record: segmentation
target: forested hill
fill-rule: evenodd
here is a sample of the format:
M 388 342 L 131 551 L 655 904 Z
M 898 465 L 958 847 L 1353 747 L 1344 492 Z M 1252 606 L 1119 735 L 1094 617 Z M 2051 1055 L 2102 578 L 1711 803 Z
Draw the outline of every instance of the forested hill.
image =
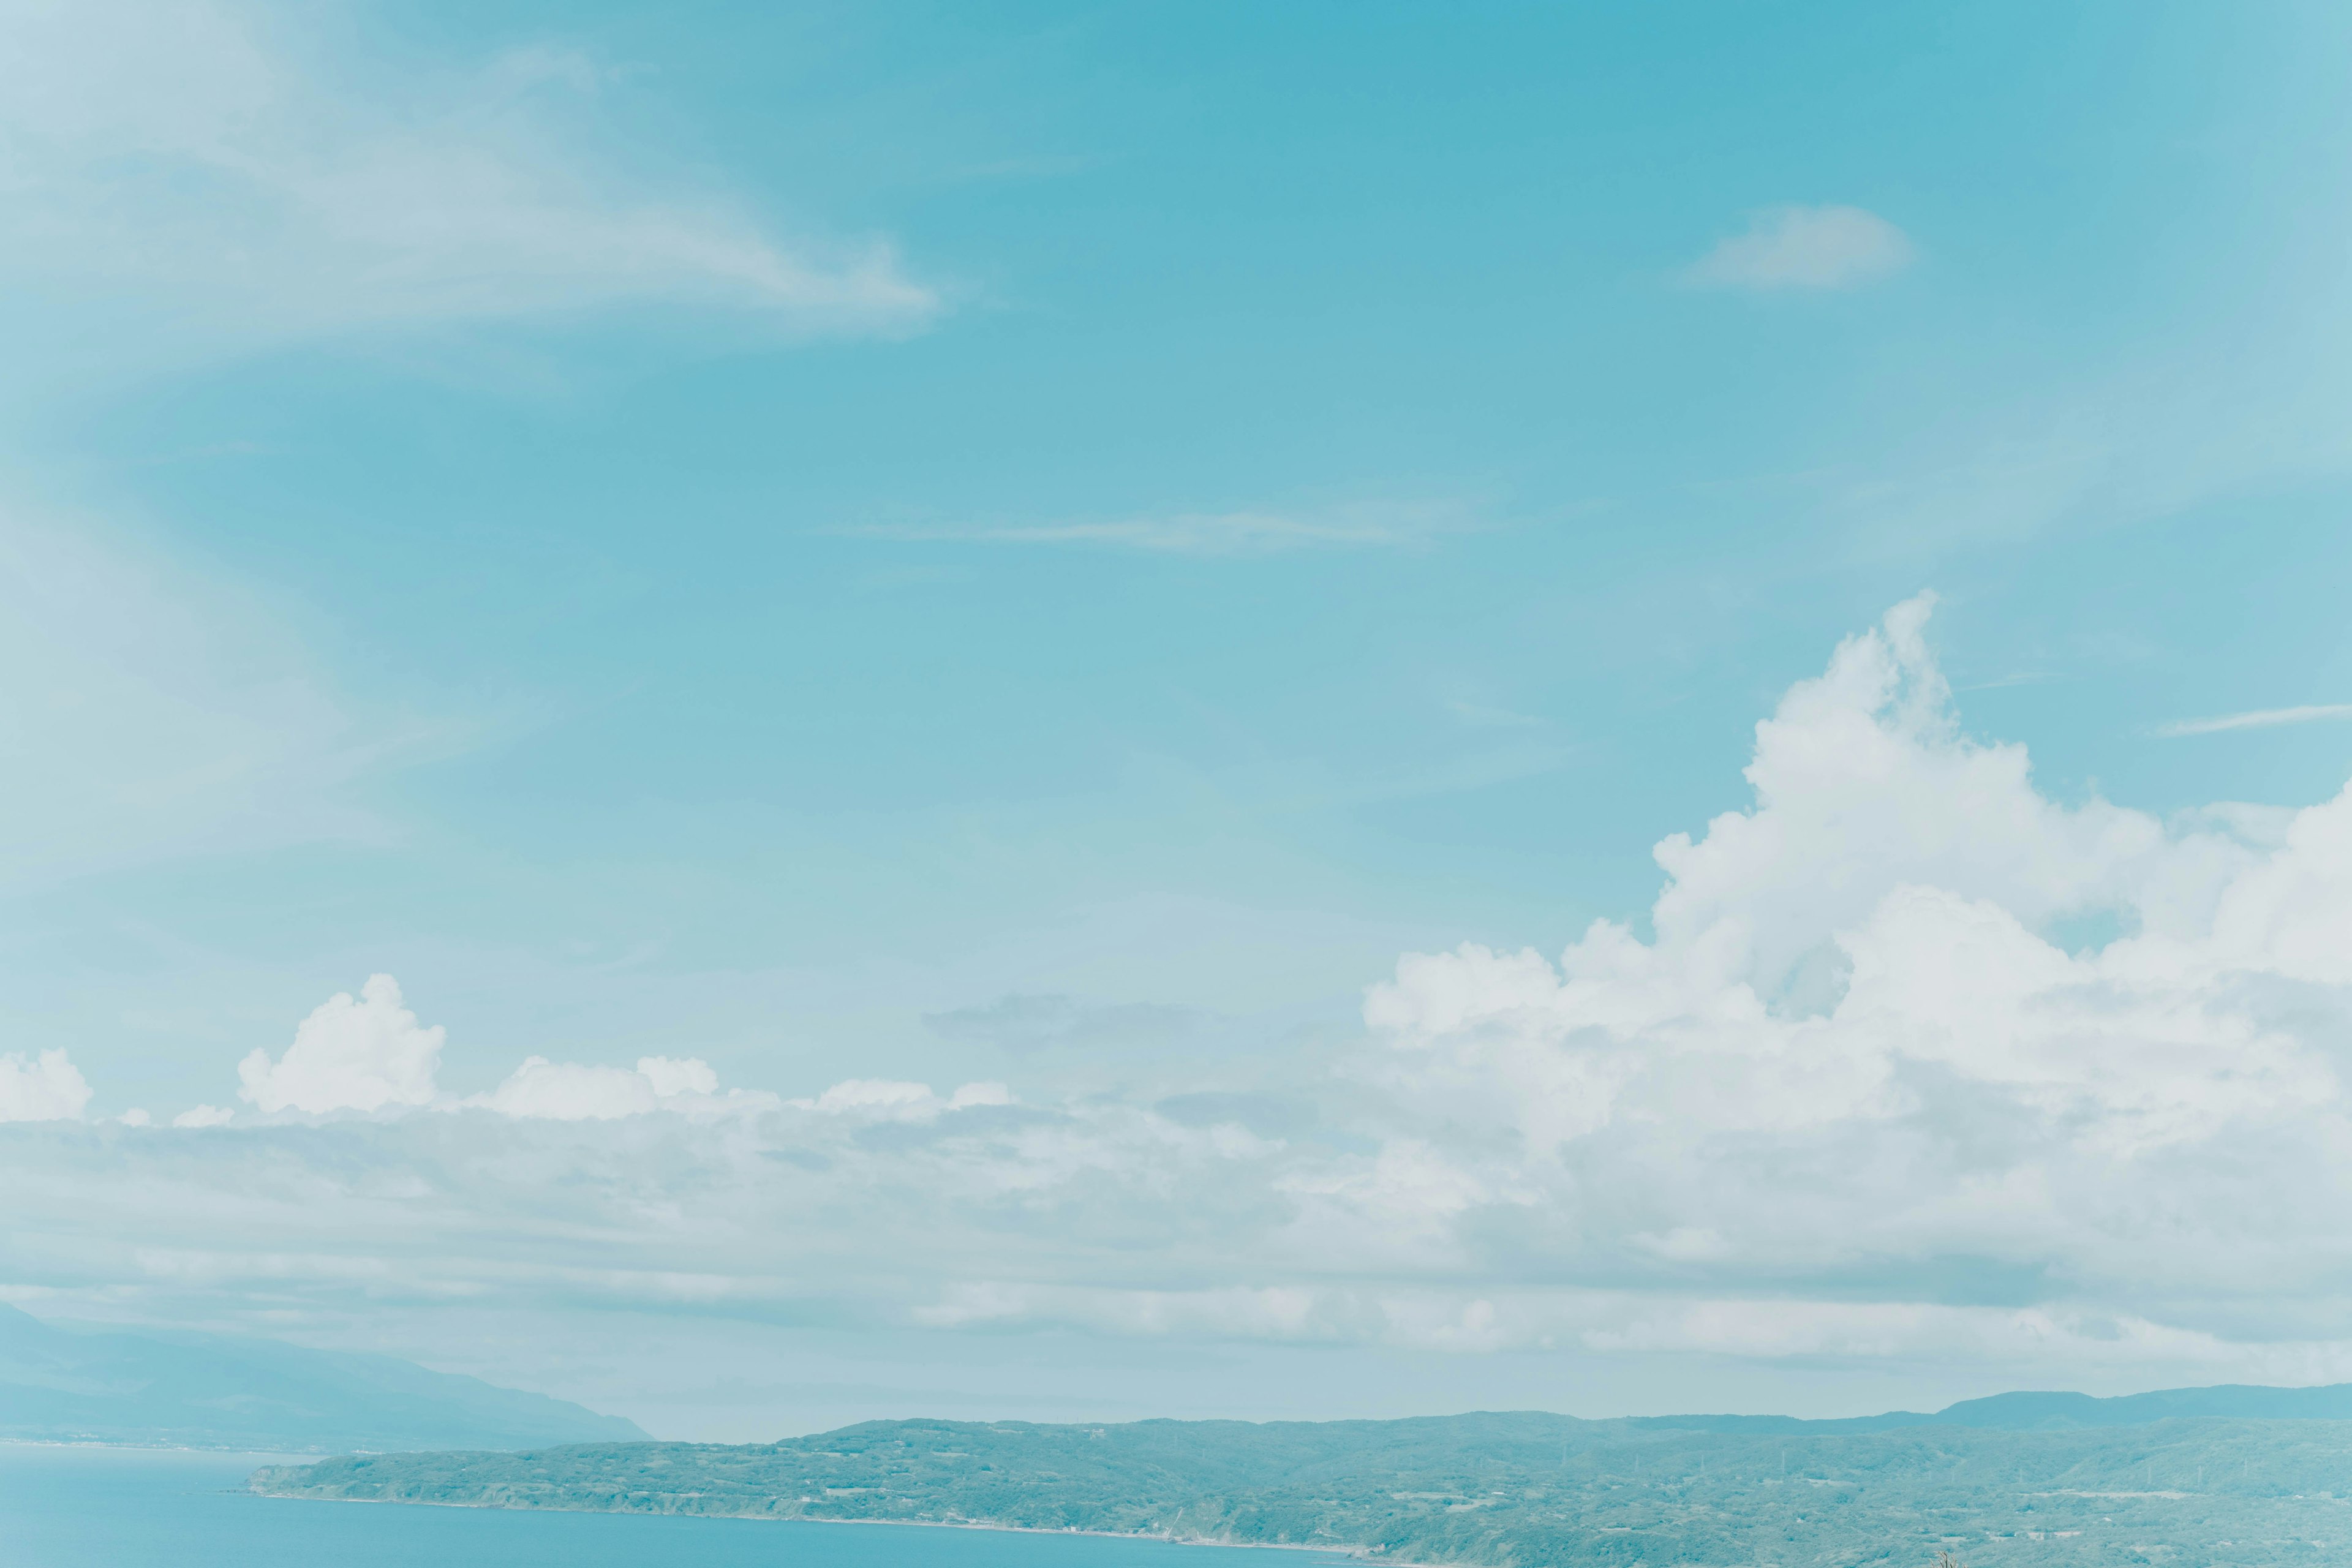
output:
M 1713 1417 L 1590 1422 L 1543 1414 L 1487 1414 L 1405 1421 L 1267 1424 L 1150 1422 L 1100 1426 L 881 1421 L 769 1446 L 599 1444 L 520 1454 L 439 1453 L 344 1458 L 256 1473 L 254 1489 L 277 1496 L 796 1519 L 887 1521 L 1129 1532 L 1244 1543 L 1326 1546 L 1406 1561 L 1532 1568 L 1573 1564 L 1922 1563 L 1947 1546 L 1975 1568 L 2021 1564 L 2324 1563 L 2352 1547 L 2352 1421 L 2197 1415 L 2125 1425 L 2057 1425 L 2050 1409 L 2018 1404 L 2010 1414 L 2022 1430 L 1924 1418 L 1870 1430 L 1838 1422 L 1724 1431 Z

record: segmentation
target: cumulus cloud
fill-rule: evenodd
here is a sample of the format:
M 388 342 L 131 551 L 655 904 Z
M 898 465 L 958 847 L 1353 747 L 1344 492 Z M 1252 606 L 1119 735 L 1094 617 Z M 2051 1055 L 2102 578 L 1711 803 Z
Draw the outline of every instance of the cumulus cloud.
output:
M 1652 912 L 1652 937 L 1601 921 L 1557 961 L 1475 948 L 1408 958 L 1367 1000 L 1367 1018 L 1393 1051 L 1381 1074 L 1400 1101 L 1501 1140 L 1480 1148 L 1455 1136 L 1450 1156 L 1464 1172 L 1534 1189 L 1531 1228 L 1592 1265 L 1780 1297 L 1794 1279 L 1876 1279 L 1890 1310 L 1934 1306 L 1929 1260 L 1968 1259 L 1978 1278 L 2029 1279 L 2039 1308 L 2135 1313 L 2198 1333 L 2290 1297 L 2342 1289 L 2352 1248 L 2317 1217 L 2352 1195 L 2352 1131 L 2339 1056 L 2352 997 L 2352 793 L 2294 814 L 2279 836 L 2232 833 L 2260 814 L 2207 813 L 2174 827 L 2096 799 L 2066 806 L 2035 789 L 2022 748 L 1977 743 L 1961 733 L 1924 639 L 1925 596 L 1840 648 L 1824 677 L 1799 684 L 1758 731 L 1753 805 L 1658 847 L 1668 880 Z M 2053 929 L 2061 916 L 2108 913 L 2125 932 L 2095 950 L 2067 952 Z
M 738 1089 L 720 1094 L 716 1071 L 699 1058 L 645 1056 L 631 1068 L 528 1057 L 491 1090 L 462 1099 L 442 1091 L 436 1081 L 446 1034 L 441 1026 L 422 1026 L 392 974 L 372 975 L 356 996 L 341 992 L 323 1003 L 298 1026 L 294 1041 L 276 1061 L 257 1047 L 238 1063 L 239 1097 L 264 1113 L 297 1111 L 315 1116 L 410 1108 L 487 1110 L 512 1119 L 605 1122 L 660 1110 L 739 1113 L 771 1109 L 782 1102 L 772 1094 Z M 952 1102 L 935 1100 L 922 1085 L 852 1083 L 829 1091 L 825 1110 L 856 1109 L 871 1099 L 887 1114 L 935 1114 L 938 1109 L 969 1103 L 969 1094 L 1002 1093 L 1002 1086 L 967 1086 Z M 174 1117 L 173 1126 L 201 1128 L 231 1124 L 231 1110 L 200 1104 Z
M 1900 228 L 1864 209 L 1843 205 L 1780 205 L 1757 212 L 1744 233 L 1726 237 L 1685 274 L 1688 281 L 1700 286 L 1765 290 L 1843 289 L 1878 280 L 1902 269 L 1914 258 L 1915 247 Z
M 2155 818 L 2095 799 L 2068 808 L 2035 790 L 2024 747 L 1976 742 L 1959 732 L 1949 689 L 1926 647 L 1923 632 L 1935 598 L 1924 594 L 1889 612 L 1883 627 L 1842 644 L 1823 676 L 1797 684 L 1757 731 L 1754 755 L 1745 773 L 1757 806 L 1716 817 L 1696 846 L 1684 833 L 1668 837 L 1654 852 L 1669 879 L 1652 913 L 1663 944 L 1753 980 L 1768 995 L 1803 957 L 1860 921 L 1895 887 L 1913 883 L 1990 900 L 2033 925 L 2064 914 L 2127 906 L 2164 921 L 2193 921 L 2238 856 L 2226 843 L 2207 837 L 2172 843 Z
M 404 1005 L 398 983 L 390 974 L 374 974 L 365 983 L 358 997 L 341 992 L 319 1006 L 298 1026 L 294 1041 L 276 1062 L 258 1047 L 238 1064 L 239 1097 L 266 1113 L 292 1110 L 316 1114 L 342 1110 L 374 1111 L 387 1107 L 425 1105 L 436 1098 L 435 1078 L 446 1031 L 440 1026 L 424 1027 Z
M 639 1058 L 635 1071 L 649 1082 L 657 1097 L 709 1096 L 718 1091 L 718 1075 L 707 1063 L 698 1058 L 676 1058 L 648 1057 Z
M 563 47 L 526 46 L 469 70 L 401 78 L 371 62 L 329 57 L 300 34 L 301 13 L 219 0 L 62 5 L 19 2 L 0 6 L 0 188 L 6 189 L 6 270 L 80 289 L 123 286 L 197 307 L 203 319 L 264 331 L 509 316 L 637 300 L 682 301 L 763 313 L 798 330 L 896 331 L 921 324 L 940 304 L 934 291 L 908 279 L 887 245 L 788 243 L 730 195 L 626 174 L 593 151 L 593 109 L 615 80 L 594 58 Z
M 30 1058 L 21 1053 L 0 1054 L 0 1121 L 40 1121 L 80 1119 L 93 1092 L 65 1050 L 52 1047 Z

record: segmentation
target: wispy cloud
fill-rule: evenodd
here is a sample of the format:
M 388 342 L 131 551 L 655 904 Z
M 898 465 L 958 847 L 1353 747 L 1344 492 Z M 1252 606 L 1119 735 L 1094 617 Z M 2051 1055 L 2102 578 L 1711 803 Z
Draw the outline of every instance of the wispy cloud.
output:
M 1246 510 L 1181 513 L 1030 524 L 915 522 L 869 525 L 845 531 L 867 537 L 905 541 L 1025 545 L 1093 546 L 1192 556 L 1259 556 L 1299 550 L 1390 547 L 1412 544 L 1471 527 L 1467 510 L 1455 503 L 1382 503 L 1307 511 Z
M 0 887 L 16 894 L 59 879 L 169 858 L 320 842 L 378 842 L 391 828 L 354 786 L 392 769 L 449 756 L 472 746 L 496 720 L 485 713 L 416 712 L 360 701 L 331 679 L 268 595 L 108 528 L 97 517 L 21 506 L 0 489 L 0 665 L 41 675 L 0 692 Z
M 2352 704 L 2316 704 L 2269 710 L 2251 710 L 2231 714 L 2173 721 L 2157 727 L 2153 733 L 2160 737 L 2172 738 L 2317 721 L 2352 719 Z
M 1725 238 L 1684 274 L 1686 281 L 1699 286 L 1763 290 L 1843 289 L 1874 281 L 1900 270 L 1915 258 L 1915 246 L 1899 227 L 1857 206 L 1780 205 L 1754 214 L 1747 231 Z
M 614 74 L 574 49 L 524 47 L 445 77 L 395 72 L 305 46 L 289 15 L 215 0 L 158 8 L 110 0 L 61 6 L 0 3 L 0 274 L 79 291 L 124 291 L 247 336 L 394 322 L 463 321 L 648 300 L 755 311 L 797 331 L 890 331 L 919 325 L 940 308 L 937 293 L 908 277 L 886 242 L 822 245 L 779 238 L 739 196 L 667 175 L 626 171 L 596 152 L 596 124 Z

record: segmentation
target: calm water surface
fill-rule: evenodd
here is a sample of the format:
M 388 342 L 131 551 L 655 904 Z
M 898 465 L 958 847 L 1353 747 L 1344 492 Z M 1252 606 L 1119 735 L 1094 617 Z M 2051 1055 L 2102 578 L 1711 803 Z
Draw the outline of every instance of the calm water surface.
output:
M 0 1445 L 0 1568 L 748 1568 L 754 1564 L 800 1568 L 1313 1568 L 1328 1561 L 1318 1555 L 1259 1553 L 1150 1542 L 953 1530 L 456 1509 L 261 1499 L 241 1491 L 245 1477 L 275 1456 Z

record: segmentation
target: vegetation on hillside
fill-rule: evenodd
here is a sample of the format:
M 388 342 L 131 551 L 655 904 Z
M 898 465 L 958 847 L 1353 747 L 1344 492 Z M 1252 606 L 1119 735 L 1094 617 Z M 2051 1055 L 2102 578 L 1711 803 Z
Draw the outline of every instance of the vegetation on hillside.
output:
M 356 1457 L 257 1472 L 255 1489 L 278 1496 L 771 1518 L 980 1524 L 1343 1549 L 1398 1562 L 1528 1568 L 1592 1564 L 1920 1564 L 1958 1548 L 1975 1568 L 2021 1564 L 2316 1564 L 2352 1541 L 2352 1422 L 2197 1418 L 2084 1430 L 1999 1431 L 1932 1425 L 1876 1431 L 1732 1432 L 1519 1413 L 1386 1422 L 1242 1424 L 1155 1422 L 1094 1426 L 909 1421 L 872 1423 L 773 1445 L 596 1444 L 520 1454 L 442 1453 Z

